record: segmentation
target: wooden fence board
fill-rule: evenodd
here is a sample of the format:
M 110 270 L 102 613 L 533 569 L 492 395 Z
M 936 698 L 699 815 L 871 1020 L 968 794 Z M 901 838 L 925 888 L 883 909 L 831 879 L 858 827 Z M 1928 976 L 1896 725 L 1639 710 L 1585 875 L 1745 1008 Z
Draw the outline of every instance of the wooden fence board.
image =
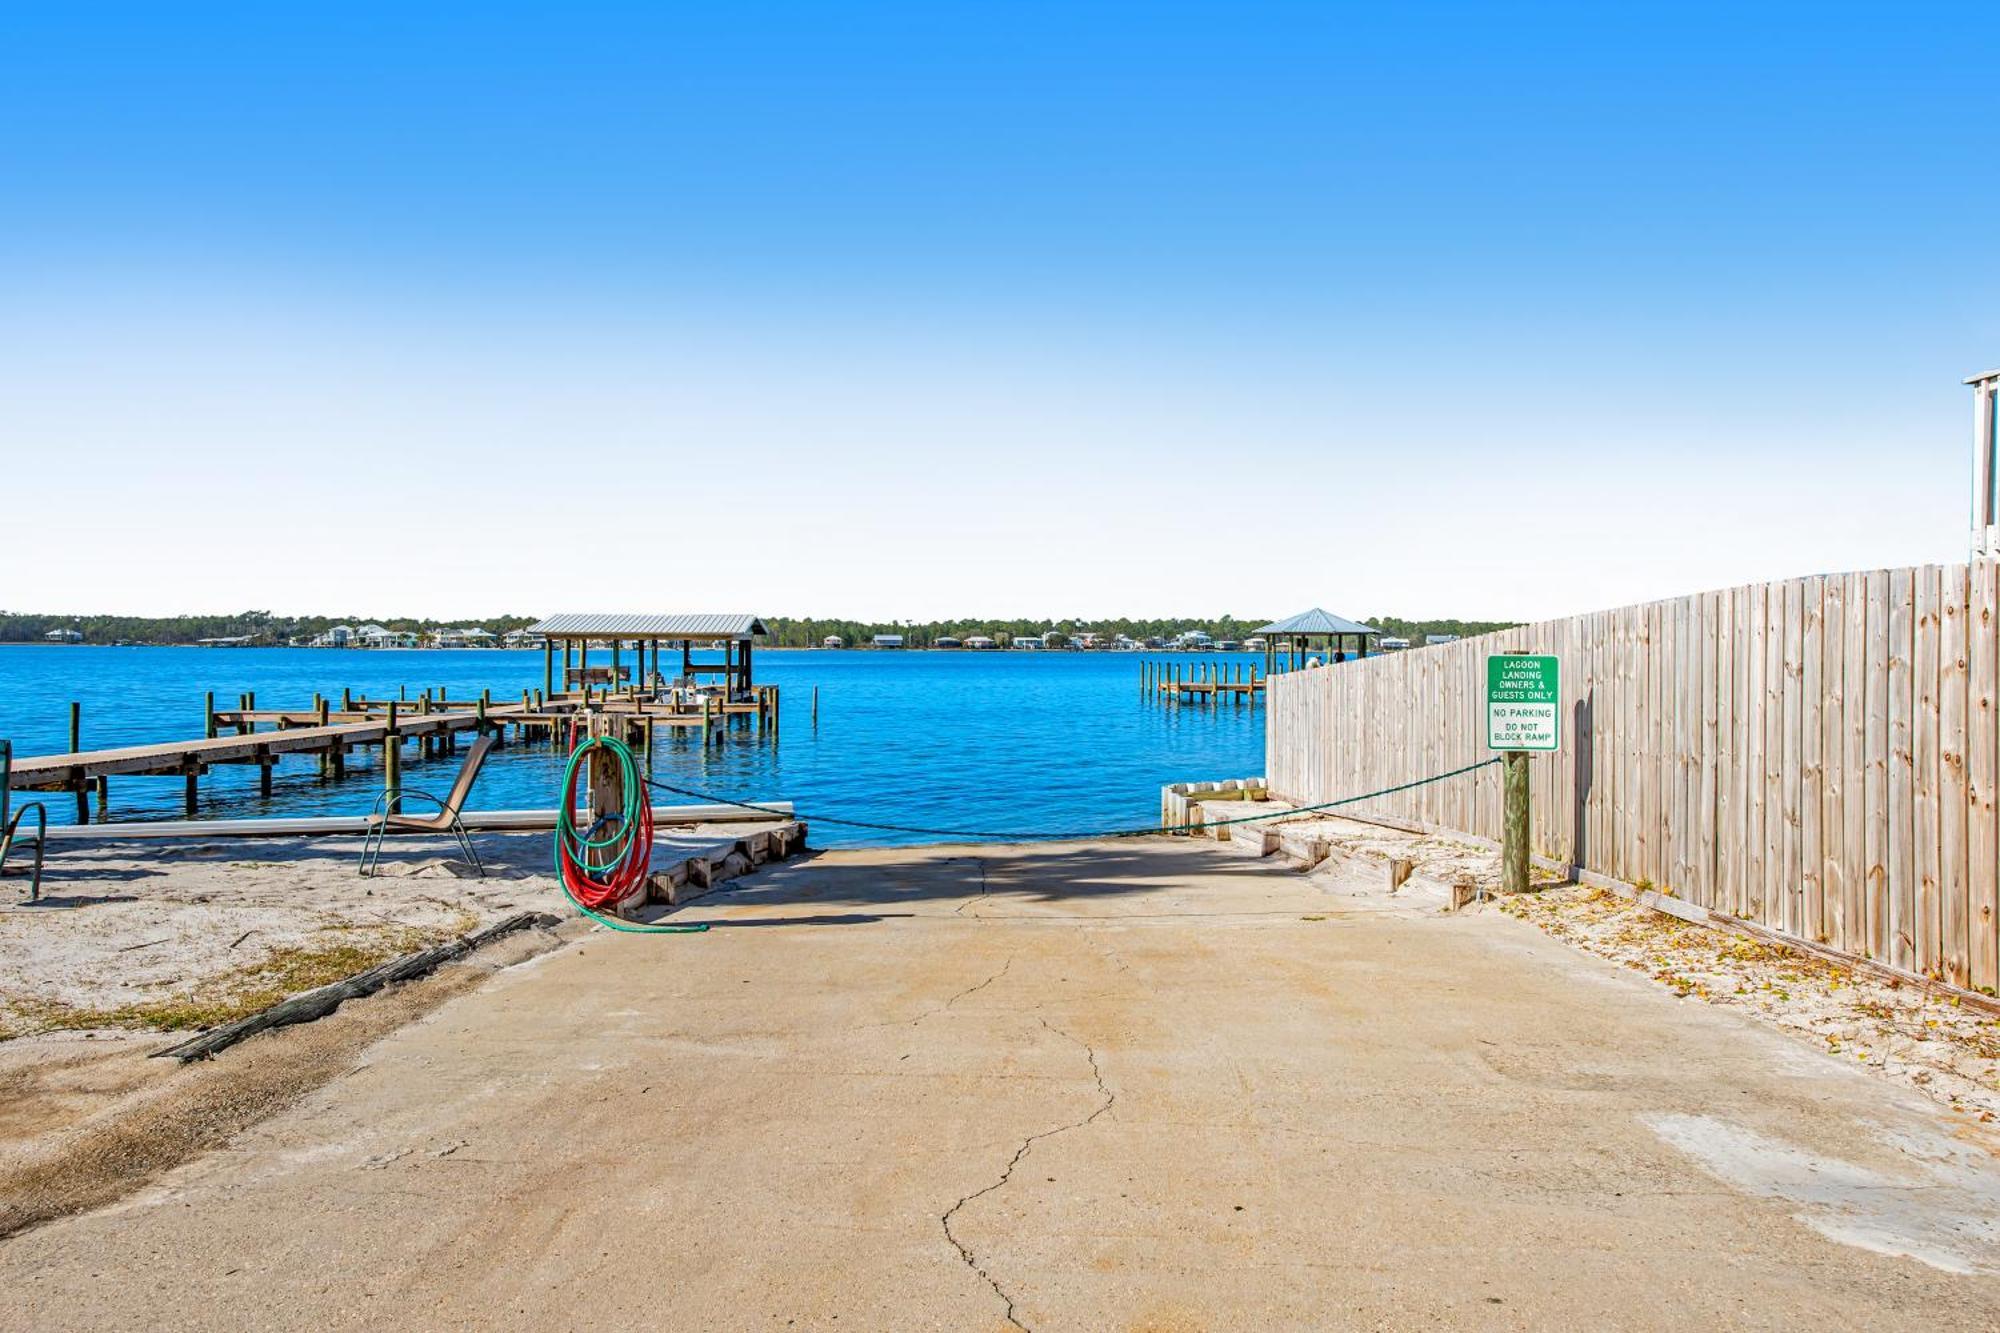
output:
M 1823 805 L 1822 749 L 1823 739 L 1822 709 L 1824 657 L 1822 627 L 1824 578 L 1816 576 L 1804 580 L 1801 619 L 1801 713 L 1800 796 L 1799 800 L 1802 907 L 1800 918 L 1789 928 L 1804 938 L 1818 939 L 1823 928 L 1824 904 L 1822 882 L 1824 852 L 1821 837 Z
M 1765 835 L 1765 740 L 1769 715 L 1766 700 L 1766 588 L 1759 586 L 1746 590 L 1745 619 L 1748 635 L 1744 648 L 1749 672 L 1742 720 L 1749 732 L 1745 749 L 1745 780 L 1744 870 L 1735 911 L 1746 918 L 1761 919 L 1764 897 Z
M 1966 767 L 1967 654 L 1966 630 L 1968 582 L 1966 567 L 1950 567 L 1944 573 L 1940 597 L 1941 626 L 1940 705 L 1940 808 L 1941 913 L 1940 950 L 1944 980 L 1957 985 L 1966 985 L 1967 914 L 1970 907 L 1967 842 L 1970 809 Z
M 1777 914 L 1772 918 L 1777 927 L 1798 934 L 1803 918 L 1803 857 L 1802 840 L 1803 754 L 1802 641 L 1804 621 L 1804 581 L 1791 579 L 1783 585 L 1782 612 L 1783 658 L 1782 697 L 1782 750 L 1777 772 L 1782 810 L 1782 870 Z
M 1912 967 L 1915 954 L 1915 858 L 1912 843 L 1914 819 L 1911 659 L 1914 645 L 1914 570 L 1889 571 L 1888 654 L 1888 783 L 1885 816 L 1887 820 L 1887 961 L 1907 970 Z
M 1867 936 L 1867 879 L 1871 862 L 1865 829 L 1868 771 L 1866 759 L 1866 722 L 1871 672 L 1866 650 L 1867 600 L 1866 575 L 1847 575 L 1847 619 L 1844 659 L 1847 673 L 1844 695 L 1844 739 L 1843 836 L 1848 860 L 1841 936 L 1834 941 L 1835 947 L 1854 952 L 1865 952 Z
M 1888 588 L 1885 570 L 1867 575 L 1867 699 L 1864 740 L 1866 771 L 1865 777 L 1866 929 L 1865 947 L 1856 950 L 1873 959 L 1886 958 L 1888 718 Z
M 1912 782 L 1915 895 L 1913 966 L 1920 974 L 1941 976 L 1940 952 L 1938 772 L 1939 571 L 1928 565 L 1916 572 L 1914 604 Z
M 1995 643 L 1996 582 L 1994 562 L 1982 560 L 1972 563 L 1966 630 L 1967 634 L 1968 686 L 1966 752 L 1968 775 L 1969 812 L 1967 849 L 1970 902 L 1967 917 L 1967 967 L 1970 986 L 1994 987 L 2000 980 L 1996 973 L 1996 873 L 2000 873 L 2000 848 L 1996 848 L 1995 793 L 1996 771 L 1996 664 Z
M 1696 872 L 1698 901 L 1707 905 L 1716 902 L 1716 834 L 1719 712 L 1718 699 L 1717 614 L 1718 594 L 1703 594 L 1698 602 L 1696 634 L 1700 656 L 1697 682 L 1701 726 L 1698 741 L 1699 768 L 1694 800 L 1696 815 Z
M 1784 601 L 1786 584 L 1769 584 L 1764 597 L 1764 687 L 1762 707 L 1764 742 L 1762 774 L 1764 811 L 1763 864 L 1761 902 L 1754 918 L 1776 929 L 1783 929 L 1783 900 L 1786 895 L 1785 879 L 1784 736 L 1784 652 L 1785 642 Z
M 1846 617 L 1844 576 L 1826 576 L 1823 585 L 1822 737 L 1821 742 L 1822 790 L 1822 911 L 1818 941 L 1824 943 L 1840 937 L 1844 928 L 1846 857 L 1844 831 L 1844 651 Z

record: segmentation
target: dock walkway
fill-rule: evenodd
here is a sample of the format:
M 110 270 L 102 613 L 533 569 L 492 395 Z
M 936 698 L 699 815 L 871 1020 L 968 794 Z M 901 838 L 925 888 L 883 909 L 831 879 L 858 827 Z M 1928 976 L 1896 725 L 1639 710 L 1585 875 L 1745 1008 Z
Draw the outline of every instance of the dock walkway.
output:
M 649 747 L 655 727 L 701 729 L 705 741 L 733 724 L 751 724 L 776 737 L 779 690 L 759 685 L 749 698 L 728 701 L 709 697 L 700 708 L 651 699 L 635 691 L 570 692 L 547 698 L 524 691 L 519 703 L 494 704 L 490 695 L 460 701 L 425 694 L 415 699 L 317 698 L 309 709 L 257 708 L 253 695 L 245 695 L 236 709 L 215 709 L 212 696 L 204 708 L 205 737 L 94 749 L 81 748 L 78 705 L 71 705 L 71 751 L 12 758 L 5 785 L 12 790 L 73 793 L 78 824 L 88 821 L 94 792 L 100 819 L 107 815 L 109 779 L 128 776 L 181 777 L 185 784 L 184 810 L 191 819 L 198 809 L 200 778 L 219 765 L 255 766 L 260 770 L 260 793 L 270 797 L 275 766 L 286 756 L 313 756 L 325 778 L 343 779 L 351 751 L 370 747 L 384 752 L 383 783 L 394 787 L 400 780 L 402 745 L 414 741 L 425 759 L 455 754 L 459 737 L 468 733 L 541 739 L 561 744 L 573 723 L 590 711 L 621 719 L 627 741 Z
M 501 709 L 484 713 L 455 711 L 319 725 L 282 726 L 270 731 L 257 731 L 247 723 L 240 734 L 15 758 L 7 782 L 16 790 L 76 792 L 81 810 L 86 791 L 97 788 L 102 803 L 105 780 L 114 776 L 183 776 L 186 783 L 186 808 L 191 814 L 196 807 L 199 777 L 218 764 L 259 766 L 263 793 L 269 795 L 273 768 L 281 756 L 309 754 L 325 758 L 332 776 L 343 776 L 346 753 L 359 746 L 382 746 L 390 740 L 432 742 L 468 731 L 495 729 L 520 718 L 515 709 Z

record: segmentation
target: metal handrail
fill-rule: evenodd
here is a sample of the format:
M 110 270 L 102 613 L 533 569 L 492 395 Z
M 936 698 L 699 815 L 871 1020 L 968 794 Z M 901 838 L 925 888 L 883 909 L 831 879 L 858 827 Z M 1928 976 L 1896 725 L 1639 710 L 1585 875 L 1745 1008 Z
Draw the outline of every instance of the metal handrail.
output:
M 12 749 L 10 740 L 0 737 L 0 875 L 4 875 L 7 857 L 18 838 L 19 826 L 29 814 L 36 816 L 35 858 L 31 872 L 29 902 L 39 901 L 47 838 L 47 817 L 45 805 L 38 801 L 25 803 L 16 811 L 11 810 L 11 773 Z

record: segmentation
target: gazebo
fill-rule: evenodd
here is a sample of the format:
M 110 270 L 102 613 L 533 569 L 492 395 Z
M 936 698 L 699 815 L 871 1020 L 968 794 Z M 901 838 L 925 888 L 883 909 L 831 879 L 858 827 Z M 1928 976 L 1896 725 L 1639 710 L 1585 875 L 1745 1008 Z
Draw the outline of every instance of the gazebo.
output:
M 1381 638 L 1381 631 L 1373 627 L 1338 616 L 1319 608 L 1314 608 L 1260 628 L 1256 633 L 1269 641 L 1268 664 L 1274 671 L 1282 654 L 1289 653 L 1289 669 L 1297 669 L 1301 664 L 1301 653 L 1317 646 L 1325 652 L 1330 662 L 1335 652 L 1342 652 L 1349 638 L 1355 641 L 1357 655 L 1365 658 L 1368 654 L 1369 640 Z
M 752 640 L 769 632 L 757 616 L 745 614 L 559 614 L 529 627 L 529 632 L 545 640 L 545 695 L 556 696 L 555 650 L 561 644 L 563 661 L 562 690 L 602 685 L 618 690 L 633 679 L 633 668 L 621 664 L 621 645 L 636 644 L 638 683 L 661 679 L 660 645 L 679 645 L 681 652 L 680 676 L 691 679 L 703 675 L 721 675 L 726 698 L 735 699 L 752 691 Z M 696 644 L 721 643 L 724 658 L 718 663 L 697 663 L 692 658 Z M 591 643 L 609 644 L 608 664 L 592 666 L 589 657 Z

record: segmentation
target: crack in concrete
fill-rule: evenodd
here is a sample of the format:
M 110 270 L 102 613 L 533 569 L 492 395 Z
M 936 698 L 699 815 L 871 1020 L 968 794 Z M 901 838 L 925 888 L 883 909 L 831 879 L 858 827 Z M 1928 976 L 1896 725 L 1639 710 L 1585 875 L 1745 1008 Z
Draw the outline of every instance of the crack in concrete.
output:
M 983 980 L 953 995 L 942 1004 L 926 1011 L 911 1020 L 911 1026 L 917 1026 L 930 1017 L 949 1010 L 960 1000 L 987 987 L 1006 975 L 1017 955 L 1010 955 L 1000 969 Z
M 973 857 L 969 858 L 952 858 L 956 860 L 969 860 L 978 868 L 980 883 L 978 896 L 963 901 L 954 910 L 954 915 L 964 915 L 967 908 L 985 900 L 989 894 L 986 863 L 983 858 Z M 984 919 L 981 914 L 975 913 L 975 919 Z
M 1104 1082 L 1102 1069 L 1093 1046 L 1042 1017 L 1039 1022 L 1047 1030 L 1080 1047 L 1087 1057 L 1095 1085 L 1104 1100 L 1084 1118 L 1027 1136 L 1018 1147 L 997 1179 L 983 1188 L 961 1198 L 939 1218 L 942 1230 L 965 1264 L 983 1279 L 1005 1305 L 1004 1317 L 1009 1325 L 1026 1333 L 1032 1332 L 1017 1316 L 1017 1303 L 987 1268 L 979 1263 L 971 1250 L 952 1230 L 952 1219 L 969 1204 L 1004 1187 L 1036 1143 L 1087 1126 L 1112 1109 L 1117 1096 Z

